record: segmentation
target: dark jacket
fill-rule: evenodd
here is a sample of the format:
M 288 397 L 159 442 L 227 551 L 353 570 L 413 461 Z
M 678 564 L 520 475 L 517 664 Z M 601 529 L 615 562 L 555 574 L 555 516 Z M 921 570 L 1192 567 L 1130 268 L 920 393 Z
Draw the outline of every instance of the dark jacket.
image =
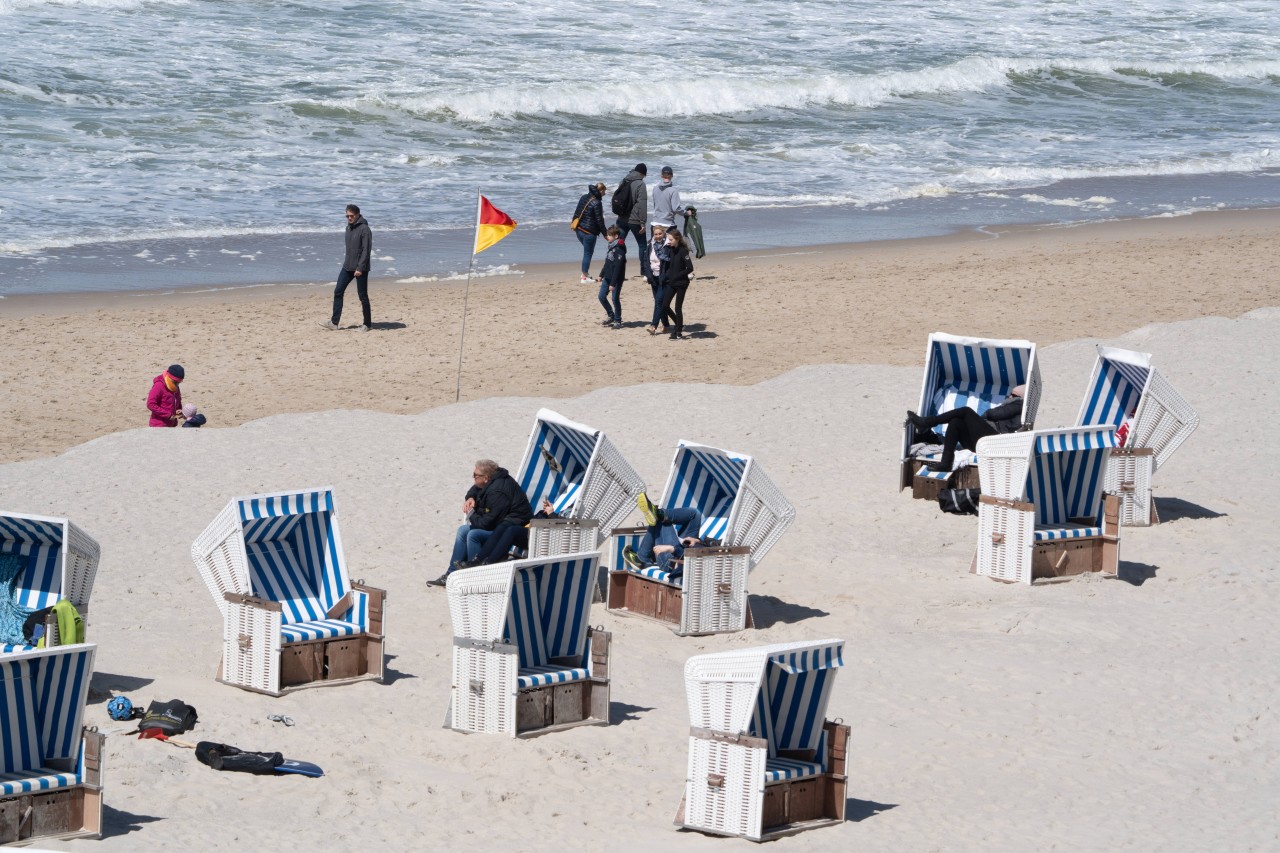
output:
M 632 169 L 623 180 L 631 184 L 632 205 L 628 214 L 619 218 L 630 224 L 644 226 L 648 216 L 648 192 L 644 177 L 638 170 Z
M 580 219 L 576 230 L 588 234 L 597 235 L 604 234 L 607 227 L 605 223 L 603 208 L 598 189 L 593 185 L 589 185 L 588 192 L 580 198 L 576 207 L 574 217 Z
M 473 485 L 465 497 L 475 499 L 475 508 L 467 521 L 473 528 L 492 531 L 501 523 L 514 523 L 523 526 L 531 520 L 533 512 L 527 497 L 522 489 L 505 468 L 499 467 L 488 484 L 483 489 Z
M 610 243 L 608 247 L 603 265 L 600 272 L 600 277 L 605 285 L 612 286 L 621 286 L 625 279 L 626 269 L 626 244 L 621 238 Z
M 690 259 L 687 245 L 682 245 L 671 251 L 669 257 L 662 262 L 659 277 L 660 284 L 667 287 L 678 288 L 687 287 L 690 282 L 690 276 L 693 272 L 693 265 Z
M 348 224 L 345 234 L 345 254 L 342 269 L 366 273 L 370 271 L 372 244 L 371 231 L 367 222 L 362 215 L 358 215 L 354 222 Z
M 998 434 L 1002 434 L 1016 432 L 1021 426 L 1021 418 L 1024 401 L 1022 397 L 1010 397 L 1000 405 L 992 407 L 985 413 L 984 418 L 989 421 Z

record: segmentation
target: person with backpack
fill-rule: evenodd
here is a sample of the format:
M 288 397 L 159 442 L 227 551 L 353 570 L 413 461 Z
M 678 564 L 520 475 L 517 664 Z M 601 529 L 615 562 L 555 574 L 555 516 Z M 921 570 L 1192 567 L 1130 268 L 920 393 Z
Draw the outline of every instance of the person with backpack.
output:
M 611 197 L 611 209 L 618 218 L 616 224 L 624 236 L 630 232 L 636 238 L 641 266 L 641 272 L 647 274 L 648 270 L 648 247 L 645 235 L 645 228 L 648 216 L 648 194 L 645 178 L 647 174 L 646 164 L 638 163 L 624 178 Z
M 603 183 L 588 185 L 588 191 L 578 200 L 573 219 L 575 235 L 579 240 L 583 248 L 580 283 L 586 284 L 594 281 L 589 276 L 589 266 L 594 254 L 598 237 L 604 234 L 606 229 L 602 198 L 604 187 Z

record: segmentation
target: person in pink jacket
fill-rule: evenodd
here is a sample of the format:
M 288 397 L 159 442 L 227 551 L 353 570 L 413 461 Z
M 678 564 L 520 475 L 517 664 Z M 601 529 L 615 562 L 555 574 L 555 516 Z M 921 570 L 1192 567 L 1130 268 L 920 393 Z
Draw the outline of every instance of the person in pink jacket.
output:
M 152 387 L 147 397 L 147 406 L 150 411 L 149 427 L 176 427 L 182 411 L 182 401 L 179 386 L 185 376 L 184 368 L 178 364 L 174 364 L 154 379 Z

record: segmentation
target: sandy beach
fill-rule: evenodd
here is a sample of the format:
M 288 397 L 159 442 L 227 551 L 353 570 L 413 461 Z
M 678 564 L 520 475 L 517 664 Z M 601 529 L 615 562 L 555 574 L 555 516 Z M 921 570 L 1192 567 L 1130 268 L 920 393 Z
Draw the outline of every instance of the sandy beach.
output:
M 1278 302 L 1273 252 L 1280 211 L 1251 211 L 1084 226 L 967 233 L 949 238 L 752 252 L 702 259 L 685 308 L 692 339 L 676 343 L 644 334 L 653 300 L 633 261 L 623 294 L 624 330 L 606 330 L 594 287 L 578 284 L 575 265 L 530 268 L 524 275 L 474 280 L 470 286 L 461 400 L 513 395 L 563 397 L 598 388 L 658 381 L 751 384 L 809 364 L 919 364 L 928 332 L 941 329 L 982 336 L 1028 338 L 1042 345 L 1088 335 L 1113 336 L 1143 325 L 1213 315 L 1231 317 Z M 232 426 L 276 414 L 360 408 L 403 415 L 454 402 L 463 294 L 462 282 L 396 286 L 373 271 L 374 333 L 325 332 L 315 325 L 329 314 L 331 285 L 141 294 L 17 297 L 0 300 L 12 357 L 0 370 L 0 460 L 29 459 L 56 453 L 86 440 L 147 424 L 145 397 L 153 377 L 173 361 L 186 367 L 183 397 L 206 413 L 212 427 Z M 359 302 L 349 293 L 343 323 L 359 324 Z
M 1273 257 L 1280 212 L 1258 211 L 878 244 L 746 253 L 701 261 L 685 310 L 696 334 L 683 343 L 651 338 L 640 329 L 647 285 L 628 279 L 622 331 L 599 327 L 603 313 L 571 264 L 472 283 L 461 404 L 453 404 L 461 285 L 374 286 L 375 333 L 323 332 L 328 286 L 192 294 L 0 300 L 12 356 L 0 376 L 0 507 L 71 518 L 102 543 L 88 639 L 100 645 L 86 723 L 107 730 L 105 849 L 232 846 L 388 849 L 744 849 L 743 842 L 674 831 L 689 730 L 681 668 L 688 655 L 766 643 L 840 636 L 849 642 L 829 712 L 852 726 L 848 822 L 776 842 L 785 850 L 1266 850 L 1280 845 L 1277 592 L 1272 557 L 1280 543 L 1266 497 L 1280 467 L 1261 446 L 1280 413 L 1272 381 L 1280 355 L 1280 302 Z M 655 490 L 681 437 L 753 454 L 797 508 L 797 522 L 750 579 L 756 632 L 680 639 L 658 624 L 593 610 L 592 622 L 613 631 L 613 723 L 521 741 L 444 731 L 451 633 L 444 592 L 423 585 L 442 570 L 472 461 L 483 455 L 515 468 L 540 405 L 604 430 Z M 1073 422 L 1099 342 L 1145 351 L 1201 415 L 1200 429 L 1158 474 L 1155 492 L 1164 524 L 1122 532 L 1120 578 L 1088 577 L 1026 589 L 968 575 L 977 523 L 896 491 L 901 418 L 918 397 L 925 339 L 932 330 L 1037 341 L 1044 384 L 1039 427 Z M 233 495 L 332 485 L 352 576 L 388 590 L 388 680 L 269 698 L 215 683 L 222 623 L 189 557 L 190 544 Z M 201 712 L 194 736 L 319 762 L 323 780 L 214 773 L 184 750 L 119 734 L 104 708 L 113 691 L 140 700 L 182 698 Z M 173 360 L 186 365 L 184 393 L 216 426 L 198 431 L 142 429 L 149 379 Z M 282 712 L 298 722 L 287 729 L 265 719 Z M 358 322 L 358 303 L 349 299 L 345 323 Z

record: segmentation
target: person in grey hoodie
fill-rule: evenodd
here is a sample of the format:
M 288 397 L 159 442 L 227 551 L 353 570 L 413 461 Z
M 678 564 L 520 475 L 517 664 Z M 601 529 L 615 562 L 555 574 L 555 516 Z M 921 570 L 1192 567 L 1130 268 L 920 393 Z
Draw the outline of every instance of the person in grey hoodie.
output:
M 675 215 L 685 215 L 685 209 L 682 204 L 679 192 L 672 184 L 673 176 L 673 169 L 669 166 L 663 166 L 661 172 L 661 182 L 655 186 L 653 196 L 653 212 L 652 221 L 654 225 L 659 225 L 669 229 L 675 225 Z
M 331 319 L 320 323 L 320 327 L 332 330 L 339 328 L 345 290 L 354 278 L 357 285 L 357 291 L 363 313 L 363 323 L 358 330 L 366 332 L 371 330 L 371 307 L 368 295 L 368 281 L 371 264 L 372 241 L 371 230 L 366 220 L 361 216 L 359 207 L 354 204 L 347 204 L 346 209 L 347 228 L 345 234 L 345 255 L 334 293 Z
M 629 183 L 631 190 L 631 206 L 627 212 L 620 214 L 616 224 L 622 233 L 624 241 L 627 233 L 633 234 L 636 238 L 641 266 L 641 272 L 648 276 L 649 272 L 649 257 L 648 243 L 645 236 L 645 229 L 648 216 L 648 193 L 645 181 L 647 174 L 647 165 L 639 162 L 623 179 L 624 183 Z

